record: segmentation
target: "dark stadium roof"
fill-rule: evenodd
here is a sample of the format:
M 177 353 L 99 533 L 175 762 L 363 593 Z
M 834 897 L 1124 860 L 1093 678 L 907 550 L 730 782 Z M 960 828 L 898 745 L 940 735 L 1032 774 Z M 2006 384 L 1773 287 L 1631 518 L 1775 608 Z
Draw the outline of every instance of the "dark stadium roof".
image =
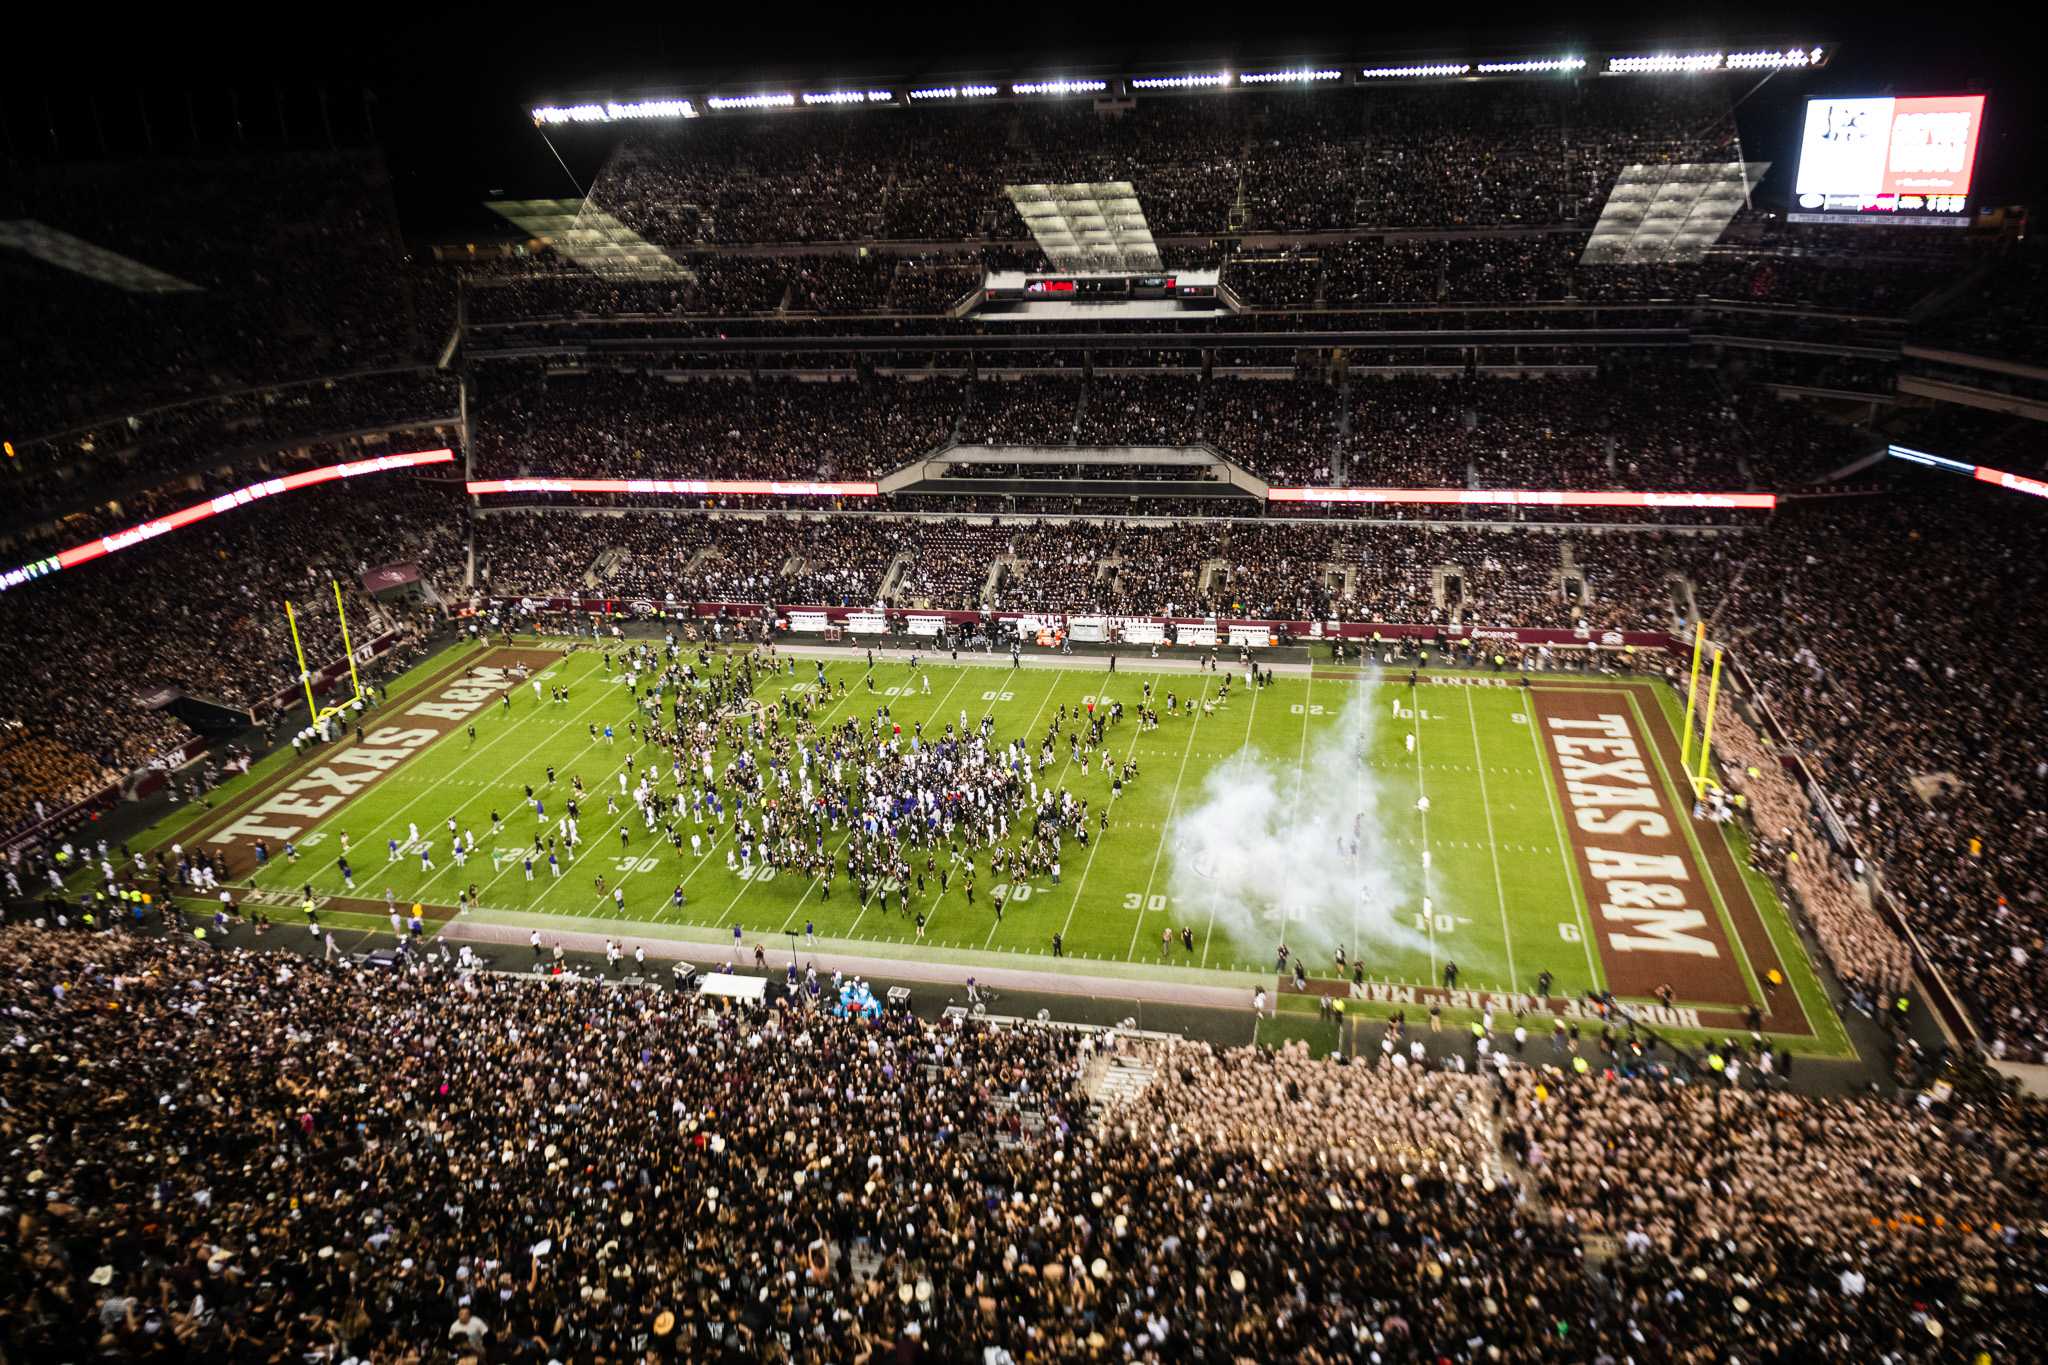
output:
M 2024 45 L 2001 41 L 1988 22 L 1929 24 L 1925 7 L 1720 5 L 1670 18 L 1636 5 L 1572 5 L 1564 17 L 1531 18 L 1526 6 L 1464 5 L 1451 25 L 1436 10 L 1374 11 L 1368 25 L 1317 27 L 1291 17 L 1263 32 L 1243 13 L 1156 4 L 1097 9 L 1073 22 L 1028 9 L 965 14 L 958 8 L 781 5 L 646 14 L 377 6 L 352 10 L 343 22 L 268 9 L 198 25 L 179 15 L 125 17 L 115 31 L 98 22 L 69 41 L 45 34 L 50 60 L 28 64 L 0 94 L 0 157 L 34 161 L 142 153 L 138 109 L 147 107 L 157 141 L 195 126 L 214 146 L 232 146 L 237 121 L 250 143 L 322 136 L 329 125 L 341 142 L 375 141 L 387 151 L 410 233 L 492 228 L 477 206 L 486 196 L 530 197 L 570 193 L 568 179 L 526 114 L 539 100 L 578 93 L 969 72 L 1165 71 L 1225 60 L 1239 70 L 1316 58 L 1351 60 L 1453 53 L 1513 55 L 1576 47 L 1671 49 L 1696 41 L 1761 46 L 1826 39 L 1840 52 L 1827 73 L 1830 86 L 1880 94 L 1895 89 L 1990 89 L 1993 98 L 1978 175 L 1982 203 L 2027 199 L 2040 182 L 2038 150 L 2019 131 L 2037 126 Z M 1772 120 L 1771 97 L 1791 84 L 1772 81 L 1743 108 L 1743 120 Z M 586 184 L 602 153 L 563 149 L 577 178 Z M 315 87 L 330 96 L 324 125 Z

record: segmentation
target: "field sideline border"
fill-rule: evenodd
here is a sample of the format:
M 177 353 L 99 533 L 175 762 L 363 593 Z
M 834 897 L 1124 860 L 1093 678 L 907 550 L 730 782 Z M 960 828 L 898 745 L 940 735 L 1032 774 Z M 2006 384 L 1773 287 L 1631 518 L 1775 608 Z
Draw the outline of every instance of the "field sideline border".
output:
M 1156 990 L 1181 992 L 1206 986 L 1239 994 L 1270 976 L 1212 968 L 1164 968 L 1139 960 L 1091 959 L 1067 969 L 1051 966 L 1055 959 L 1018 950 L 937 949 L 918 945 L 914 955 L 889 940 L 820 940 L 820 947 L 842 961 L 889 965 L 896 975 L 912 975 L 911 967 L 928 958 L 934 972 L 956 974 L 964 967 L 1031 977 L 1033 989 L 1055 979 L 1069 992 L 1116 980 L 1127 987 L 1141 980 Z M 1745 975 L 1753 982 L 1773 965 L 1788 975 L 1787 991 L 1806 1029 L 1782 1035 L 1816 1044 L 1838 1039 L 1845 1051 L 1849 1046 L 1838 1025 L 1823 1035 L 1814 1029 L 1811 1013 L 1728 841 L 1691 829 L 1692 843 L 1713 882 L 1739 942 Z M 455 921 L 453 907 L 434 906 L 432 918 L 442 934 L 460 925 L 453 937 L 505 944 L 491 929 L 513 930 L 522 938 L 532 927 L 577 939 L 602 925 L 672 947 L 712 948 L 705 956 L 717 960 L 723 932 L 715 926 L 698 934 L 699 926 L 547 915 L 490 908 Z M 501 650 L 539 650 L 569 657 L 589 644 L 565 637 L 519 635 L 506 640 L 457 641 L 415 667 L 434 669 L 379 704 L 378 710 L 408 705 Z M 1530 678 L 1534 688 L 1619 692 L 1629 696 L 1658 756 L 1660 773 L 1668 784 L 1678 742 L 1657 686 L 1660 680 L 1651 676 L 1540 675 Z M 323 749 L 300 756 L 154 844 L 160 850 L 173 842 L 200 843 L 319 764 Z M 1399 677 L 1400 669 L 1318 666 L 1313 660 L 1301 664 L 1274 662 L 1274 671 L 1307 679 L 1384 683 Z M 948 651 L 927 650 L 911 645 L 877 645 L 877 660 L 923 652 L 935 663 L 1012 671 L 1007 655 L 965 653 L 955 662 Z M 1118 658 L 1132 675 L 1201 670 L 1197 654 L 1152 658 L 1136 653 Z M 1097 656 L 1040 656 L 1023 659 L 1023 670 L 1090 671 L 1104 662 Z M 799 644 L 778 646 L 778 653 L 849 661 L 860 658 L 859 648 Z M 343 896 L 327 899 L 334 912 L 355 911 L 367 922 L 380 918 L 380 903 Z M 1438 686 L 1487 675 L 1466 670 L 1428 670 Z M 1815 987 L 1824 990 L 1819 964 L 1808 964 Z M 1782 908 L 1788 930 L 1799 939 L 1789 906 Z M 1034 961 L 1031 967 L 1010 963 L 1017 957 Z M 1227 651 L 1218 648 L 1219 668 Z M 1719 1002 L 1703 1008 L 1726 1010 Z

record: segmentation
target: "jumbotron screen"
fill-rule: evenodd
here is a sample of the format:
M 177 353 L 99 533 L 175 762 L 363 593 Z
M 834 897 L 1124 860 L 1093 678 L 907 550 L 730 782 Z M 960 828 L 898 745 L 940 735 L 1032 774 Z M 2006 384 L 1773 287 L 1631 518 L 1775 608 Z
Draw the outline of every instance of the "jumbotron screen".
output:
M 1792 222 L 1859 221 L 1945 225 L 1965 225 L 1973 168 L 1982 127 L 1985 99 L 1982 95 L 1914 97 L 1820 98 L 1808 100 L 1801 139 Z

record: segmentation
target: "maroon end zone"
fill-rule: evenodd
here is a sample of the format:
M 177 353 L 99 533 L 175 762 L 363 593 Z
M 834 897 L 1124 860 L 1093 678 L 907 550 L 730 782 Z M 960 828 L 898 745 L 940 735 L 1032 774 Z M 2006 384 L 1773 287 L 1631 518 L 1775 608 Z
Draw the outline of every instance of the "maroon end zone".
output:
M 1583 912 L 1590 926 L 1609 989 L 1621 997 L 1647 1001 L 1668 984 L 1679 1001 L 1698 1008 L 1709 1028 L 1738 1022 L 1752 1002 L 1766 1009 L 1772 1032 L 1806 1034 L 1812 1031 L 1789 985 L 1766 1001 L 1753 997 L 1727 926 L 1733 922 L 1742 953 L 1757 976 L 1780 966 L 1761 916 L 1719 829 L 1690 830 L 1691 810 L 1675 807 L 1665 772 L 1677 770 L 1677 744 L 1663 732 L 1654 694 L 1646 698 L 1653 718 L 1646 720 L 1634 703 L 1643 686 L 1596 689 L 1536 685 L 1530 701 L 1580 884 Z M 1726 921 L 1715 903 L 1715 890 L 1727 911 Z
M 457 659 L 363 715 L 364 739 L 333 743 L 309 753 L 158 845 L 161 849 L 175 842 L 209 850 L 225 859 L 231 876 L 245 876 L 254 868 L 253 845 L 261 838 L 274 844 L 299 837 L 443 737 L 461 727 L 519 683 L 510 670 L 523 663 L 536 674 L 565 656 L 559 651 L 499 647 L 478 652 L 462 651 Z

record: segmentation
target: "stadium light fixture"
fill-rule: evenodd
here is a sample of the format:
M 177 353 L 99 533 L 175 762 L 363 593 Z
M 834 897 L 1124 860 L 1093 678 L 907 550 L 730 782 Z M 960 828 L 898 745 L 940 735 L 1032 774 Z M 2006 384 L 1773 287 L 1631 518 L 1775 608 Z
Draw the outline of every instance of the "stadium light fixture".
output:
M 1314 69 L 1303 68 L 1243 74 L 1238 79 L 1243 84 L 1299 83 L 1306 84 L 1341 79 L 1342 72 L 1334 69 Z
M 1469 75 L 1473 68 L 1468 63 L 1439 63 L 1396 67 L 1367 68 L 1361 71 L 1361 77 L 1368 79 L 1440 78 Z
M 1721 69 L 1726 59 L 1723 53 L 1697 53 L 1693 54 L 1659 54 L 1610 58 L 1606 70 L 1611 74 L 1666 74 L 1706 72 Z
M 996 96 L 999 92 L 999 87 L 994 85 L 963 85 L 959 86 L 936 87 L 912 90 L 909 97 L 913 100 L 947 100 L 965 98 L 982 98 Z
M 584 104 L 564 107 L 539 107 L 530 111 L 536 125 L 544 124 L 557 125 L 576 123 L 601 123 L 609 121 L 604 106 L 599 104 Z
M 1129 84 L 1132 89 L 1184 89 L 1228 87 L 1233 81 L 1233 75 L 1228 72 L 1209 74 L 1190 74 L 1166 77 L 1143 77 L 1130 79 Z
M 714 96 L 706 100 L 707 105 L 714 110 L 739 110 L 793 107 L 796 103 L 796 96 L 788 93 L 774 94 L 761 94 L 737 97 Z
M 1816 66 L 1822 63 L 1824 55 L 1822 47 L 1814 46 L 1810 48 L 1789 48 L 1782 51 L 1765 51 L 1729 54 L 1726 58 L 1725 67 L 1730 70 L 1770 70 Z
M 1528 74 L 1552 72 L 1567 72 L 1581 70 L 1587 65 L 1585 59 L 1573 57 L 1498 62 L 1483 62 L 1478 64 L 1477 69 L 1480 74 Z
M 1825 64 L 1828 52 L 1820 45 L 1801 45 L 1778 50 L 1765 50 L 1731 53 L 1655 54 L 1609 58 L 1605 74 L 1689 74 L 1722 70 L 1741 71 L 1792 69 L 1819 67 Z
M 1107 89 L 1107 81 L 1097 80 L 1064 80 L 1012 83 L 1011 92 L 1020 95 L 1043 95 L 1062 96 L 1070 94 L 1103 92 Z
M 603 123 L 638 120 L 677 118 L 696 118 L 700 115 L 693 102 L 687 99 L 667 99 L 625 102 L 611 101 L 602 104 L 590 103 L 564 107 L 544 106 L 533 108 L 531 115 L 536 125 L 556 125 L 580 123 Z
M 892 92 L 885 90 L 873 90 L 857 91 L 844 90 L 827 92 L 806 92 L 800 97 L 806 106 L 825 105 L 858 105 L 887 102 L 894 98 Z

